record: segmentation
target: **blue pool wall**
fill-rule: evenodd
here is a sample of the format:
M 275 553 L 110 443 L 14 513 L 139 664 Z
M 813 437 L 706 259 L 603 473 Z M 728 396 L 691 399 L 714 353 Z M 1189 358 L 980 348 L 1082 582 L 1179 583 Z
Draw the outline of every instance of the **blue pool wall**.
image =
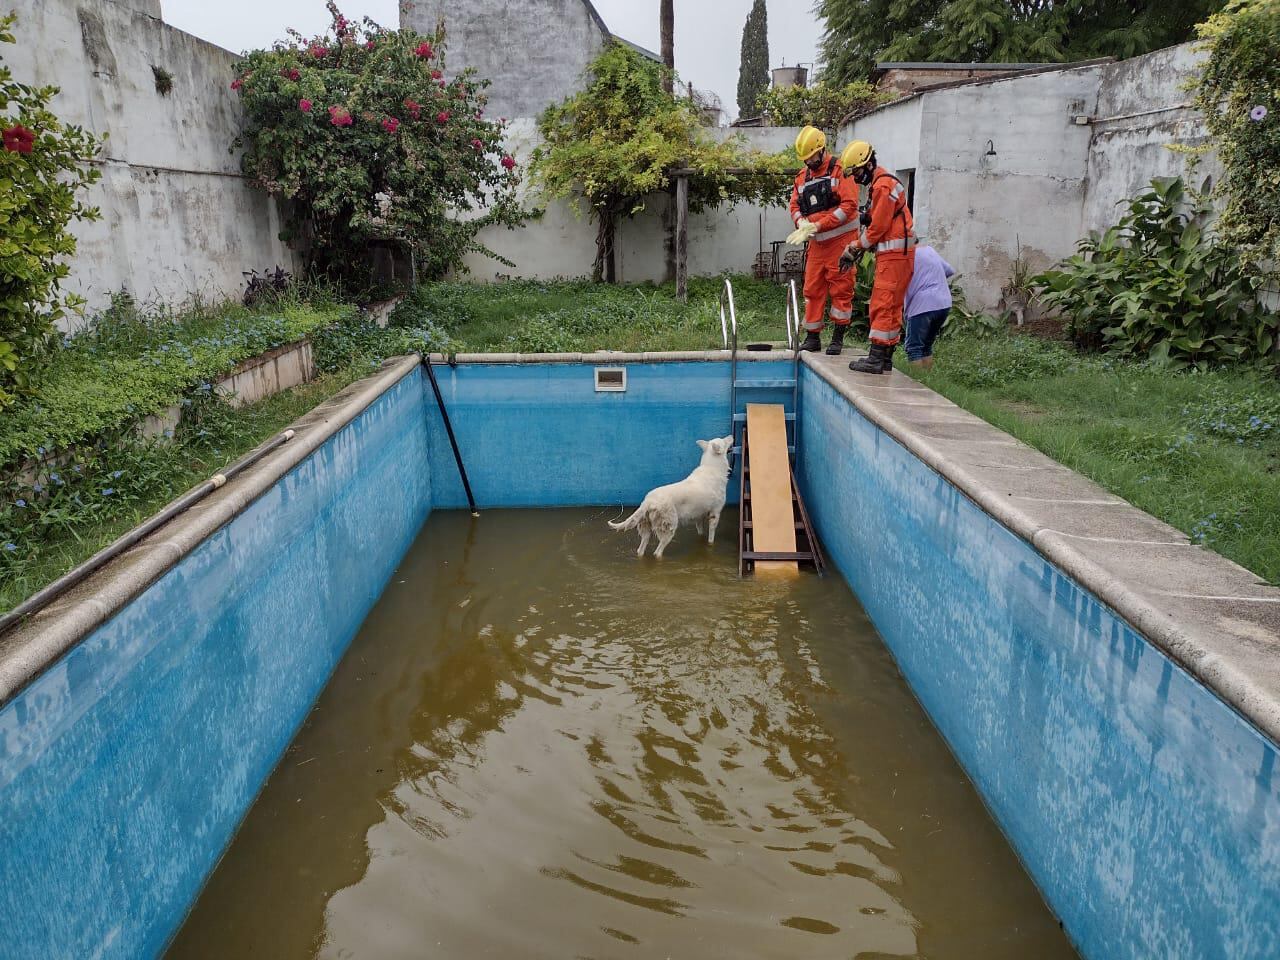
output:
M 730 380 L 727 362 L 669 362 L 644 364 L 627 363 L 628 388 L 625 393 L 595 392 L 594 366 L 587 364 L 465 364 L 435 368 L 477 502 L 482 507 L 549 507 L 637 504 L 651 488 L 678 480 L 697 466 L 702 453 L 694 441 L 729 435 Z M 467 502 L 435 403 L 430 405 L 432 463 L 435 467 L 435 507 L 464 508 Z M 776 379 L 792 377 L 791 361 L 750 361 L 739 364 L 740 378 Z M 739 395 L 739 411 L 747 401 L 792 404 L 791 389 L 767 389 Z M 728 488 L 730 504 L 738 501 L 738 479 L 735 471 Z
M 430 511 L 432 470 L 424 411 L 426 377 L 414 370 L 118 614 L 91 634 L 0 711 L 0 958 L 138 958 L 158 955 L 180 924 L 244 815 Z
M 1189 958 L 1244 960 L 1280 957 L 1280 786 L 1275 745 L 1098 601 L 869 420 L 816 373 L 805 367 L 801 384 L 801 481 L 807 504 L 829 554 L 869 614 L 920 701 L 970 777 L 1079 951 L 1090 960 Z

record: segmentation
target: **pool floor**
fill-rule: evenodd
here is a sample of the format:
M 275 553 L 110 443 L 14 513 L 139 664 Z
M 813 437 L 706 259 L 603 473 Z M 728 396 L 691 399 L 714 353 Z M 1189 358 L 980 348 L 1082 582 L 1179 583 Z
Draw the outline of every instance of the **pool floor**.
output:
M 1076 954 L 909 689 L 851 592 L 839 577 L 805 574 L 793 582 L 737 580 L 735 513 L 726 511 L 714 549 L 682 530 L 662 563 L 634 558 L 636 539 L 605 527 L 618 510 L 433 513 L 261 795 L 168 953 L 173 958 L 673 957 L 776 958 L 1067 958 Z

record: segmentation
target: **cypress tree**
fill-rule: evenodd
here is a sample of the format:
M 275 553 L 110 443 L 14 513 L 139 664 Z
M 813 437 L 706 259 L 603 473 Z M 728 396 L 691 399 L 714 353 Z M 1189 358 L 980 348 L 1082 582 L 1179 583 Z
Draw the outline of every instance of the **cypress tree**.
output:
M 737 94 L 737 99 L 740 119 L 759 116 L 759 99 L 768 90 L 770 73 L 766 0 L 755 0 L 745 24 L 741 46 L 740 73 Z

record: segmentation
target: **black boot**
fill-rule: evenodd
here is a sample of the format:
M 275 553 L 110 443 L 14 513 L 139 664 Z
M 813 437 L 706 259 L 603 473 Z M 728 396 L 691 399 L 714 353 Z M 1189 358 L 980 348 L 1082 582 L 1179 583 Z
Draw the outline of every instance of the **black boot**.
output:
M 821 351 L 820 333 L 813 331 L 809 331 L 800 347 L 801 351 L 816 352 Z
M 847 330 L 847 325 L 834 325 L 833 330 L 832 339 L 829 345 L 825 351 L 827 355 L 836 356 L 842 354 L 844 337 Z
M 856 372 L 880 374 L 892 373 L 892 359 L 896 346 L 886 346 L 875 343 L 871 343 L 867 357 L 850 363 L 849 369 Z

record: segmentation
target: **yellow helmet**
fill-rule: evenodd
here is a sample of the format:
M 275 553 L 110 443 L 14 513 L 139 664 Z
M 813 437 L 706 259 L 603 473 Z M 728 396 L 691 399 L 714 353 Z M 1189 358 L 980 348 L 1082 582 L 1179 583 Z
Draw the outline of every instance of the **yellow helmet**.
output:
M 795 144 L 796 153 L 802 162 L 809 159 L 826 147 L 826 138 L 824 133 L 818 128 L 811 126 L 806 126 L 801 130 L 796 139 Z
M 858 140 L 850 143 L 841 154 L 840 163 L 843 170 L 851 171 L 863 166 L 870 160 L 874 152 L 872 145 L 865 141 Z

